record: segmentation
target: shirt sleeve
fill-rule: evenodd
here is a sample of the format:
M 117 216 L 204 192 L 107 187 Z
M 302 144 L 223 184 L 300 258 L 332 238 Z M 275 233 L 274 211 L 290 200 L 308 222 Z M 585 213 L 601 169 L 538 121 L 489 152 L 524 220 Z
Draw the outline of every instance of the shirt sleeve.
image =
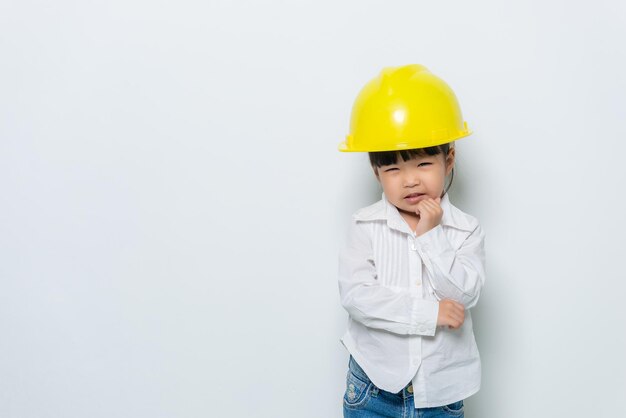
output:
M 485 255 L 484 244 L 485 234 L 479 224 L 467 237 L 458 249 L 454 248 L 449 241 L 442 226 L 438 225 L 417 238 L 418 251 L 427 269 L 431 285 L 438 299 L 451 299 L 461 303 L 468 309 L 476 305 L 478 301 L 480 293 L 485 281 Z
M 378 282 L 372 248 L 372 244 L 364 225 L 353 219 L 350 225 L 346 245 L 339 255 L 339 288 L 342 305 L 353 319 L 368 327 L 385 330 L 393 333 L 405 335 L 424 335 L 431 336 L 435 334 L 439 305 L 437 301 L 427 300 L 418 298 L 417 292 L 412 293 L 409 289 L 384 286 Z

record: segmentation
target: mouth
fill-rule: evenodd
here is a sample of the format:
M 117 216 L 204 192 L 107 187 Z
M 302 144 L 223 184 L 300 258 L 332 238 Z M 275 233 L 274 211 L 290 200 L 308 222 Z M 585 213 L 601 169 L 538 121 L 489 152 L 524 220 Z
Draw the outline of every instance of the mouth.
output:
M 421 200 L 422 200 L 425 195 L 426 197 L 426 194 L 424 193 L 412 193 L 408 195 L 403 198 L 410 203 L 416 203 Z

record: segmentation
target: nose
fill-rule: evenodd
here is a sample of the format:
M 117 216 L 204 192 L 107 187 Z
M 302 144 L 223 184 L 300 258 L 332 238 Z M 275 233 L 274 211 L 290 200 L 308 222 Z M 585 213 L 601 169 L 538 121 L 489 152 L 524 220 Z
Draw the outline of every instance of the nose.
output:
M 420 182 L 419 175 L 415 172 L 410 170 L 407 173 L 404 177 L 403 182 L 404 187 L 409 188 L 411 188 L 420 184 Z

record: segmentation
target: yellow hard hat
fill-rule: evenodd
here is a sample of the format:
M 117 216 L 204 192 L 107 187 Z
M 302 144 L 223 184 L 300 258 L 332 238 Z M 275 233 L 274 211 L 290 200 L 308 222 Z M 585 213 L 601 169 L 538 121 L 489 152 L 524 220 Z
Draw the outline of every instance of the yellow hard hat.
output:
M 471 134 L 466 122 L 464 122 L 459 104 L 453 91 L 444 81 L 437 77 L 422 65 L 414 64 L 405 66 L 384 68 L 378 76 L 366 84 L 357 96 L 351 113 L 350 131 L 345 140 L 339 146 L 339 151 L 354 152 L 391 151 L 435 146 L 453 141 Z

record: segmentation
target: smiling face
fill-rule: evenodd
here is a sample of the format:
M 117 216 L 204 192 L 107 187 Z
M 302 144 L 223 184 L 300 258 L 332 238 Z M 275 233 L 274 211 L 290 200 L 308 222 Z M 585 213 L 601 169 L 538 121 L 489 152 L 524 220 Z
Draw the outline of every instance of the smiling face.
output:
M 453 169 L 455 157 L 455 149 L 451 147 L 447 155 L 443 154 L 418 156 L 404 162 L 399 155 L 395 163 L 374 168 L 374 172 L 383 189 L 385 196 L 390 203 L 397 207 L 400 213 L 410 226 L 414 225 L 419 219 L 415 211 L 418 202 L 426 198 L 433 198 L 442 197 L 445 183 L 445 178 Z

